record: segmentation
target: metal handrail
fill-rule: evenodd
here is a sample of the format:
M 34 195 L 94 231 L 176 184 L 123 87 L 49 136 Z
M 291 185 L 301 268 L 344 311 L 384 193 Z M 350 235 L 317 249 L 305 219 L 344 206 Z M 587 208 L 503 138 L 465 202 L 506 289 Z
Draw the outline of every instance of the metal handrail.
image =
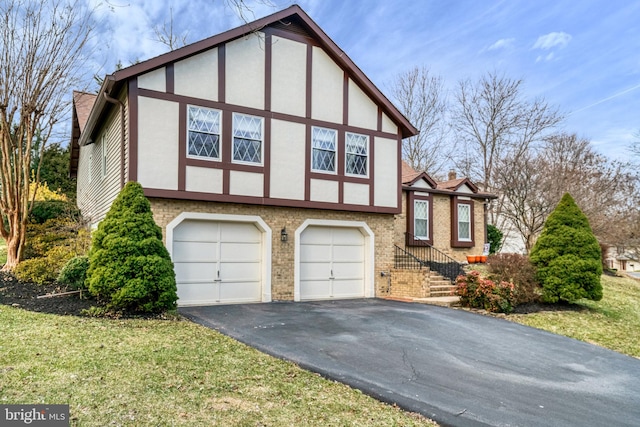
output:
M 404 250 L 396 245 L 396 255 L 395 260 L 396 268 L 415 268 L 419 264 L 420 267 L 424 266 L 450 280 L 454 282 L 459 275 L 464 274 L 462 264 L 424 241 L 417 240 L 411 233 L 405 233 L 406 242 L 412 241 L 412 246 L 405 244 Z M 410 265 L 406 265 L 407 261 Z

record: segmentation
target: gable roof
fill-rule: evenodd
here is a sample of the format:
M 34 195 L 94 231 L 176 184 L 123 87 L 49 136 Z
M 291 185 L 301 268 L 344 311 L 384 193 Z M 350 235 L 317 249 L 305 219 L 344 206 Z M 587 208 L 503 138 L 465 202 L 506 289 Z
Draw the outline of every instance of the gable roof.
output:
M 456 191 L 464 185 L 467 185 L 471 189 L 473 193 L 478 193 L 479 190 L 477 186 L 471 182 L 468 178 L 457 178 L 459 179 L 450 180 L 442 182 L 438 182 L 437 188 L 447 190 Z
M 204 51 L 257 31 L 269 28 L 279 32 L 286 27 L 286 31 L 295 33 L 299 37 L 313 40 L 324 49 L 333 60 L 349 73 L 350 77 L 367 93 L 398 126 L 402 138 L 414 136 L 419 132 L 408 120 L 382 93 L 355 64 L 298 5 L 293 5 L 285 9 L 268 16 L 169 52 L 131 66 L 106 76 L 98 94 L 94 107 L 86 121 L 87 125 L 85 130 L 91 133 L 106 104 L 103 92 L 113 96 L 128 79 L 200 53 Z M 84 144 L 85 137 L 81 136 L 80 144 Z
M 459 194 L 458 189 L 465 185 L 467 185 L 473 193 L 470 197 L 489 199 L 497 199 L 496 195 L 479 191 L 478 187 L 473 182 L 467 178 L 462 178 L 440 182 L 436 181 L 425 172 L 417 172 L 407 163 L 403 159 L 402 164 L 402 183 L 404 188 L 407 189 L 412 186 L 421 179 L 424 179 L 432 186 L 433 190 L 423 189 L 430 192 L 445 194 Z M 421 190 L 418 188 L 413 188 L 413 190 Z
M 71 149 L 70 154 L 70 165 L 69 174 L 72 178 L 76 176 L 79 154 L 79 139 L 85 129 L 91 112 L 96 100 L 97 95 L 84 92 L 74 91 L 72 99 L 72 132 L 70 144 Z
M 409 186 L 411 186 L 421 179 L 425 180 L 431 187 L 435 189 L 438 183 L 425 172 L 418 172 L 413 169 L 409 164 L 402 160 L 402 184 Z

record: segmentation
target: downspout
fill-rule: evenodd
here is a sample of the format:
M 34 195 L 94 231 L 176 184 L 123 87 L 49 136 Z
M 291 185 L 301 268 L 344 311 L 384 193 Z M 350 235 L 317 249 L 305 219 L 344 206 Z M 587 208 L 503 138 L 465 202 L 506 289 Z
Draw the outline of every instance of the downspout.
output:
M 103 94 L 106 101 L 115 105 L 118 105 L 120 109 L 121 125 L 120 150 L 121 161 L 120 168 L 120 189 L 124 188 L 125 172 L 125 107 L 123 102 L 118 99 L 110 97 L 106 91 Z

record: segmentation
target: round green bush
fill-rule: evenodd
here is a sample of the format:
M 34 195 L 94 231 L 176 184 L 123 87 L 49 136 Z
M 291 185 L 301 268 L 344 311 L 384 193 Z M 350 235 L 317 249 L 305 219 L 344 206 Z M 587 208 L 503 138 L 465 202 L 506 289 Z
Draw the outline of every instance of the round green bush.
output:
M 89 291 L 100 300 L 104 302 L 109 310 L 137 313 L 154 313 L 176 309 L 177 291 L 173 266 L 168 252 L 162 242 L 162 231 L 154 222 L 149 202 L 144 195 L 141 185 L 130 181 L 123 189 L 115 200 L 105 218 L 100 223 L 93 235 L 92 245 L 89 255 L 89 268 L 87 272 L 87 280 Z
M 60 272 L 57 279 L 58 283 L 64 284 L 75 290 L 82 289 L 85 287 L 86 274 L 89 267 L 89 260 L 88 256 L 79 256 L 69 260 L 64 266 Z
M 585 298 L 598 301 L 602 298 L 602 286 L 600 281 L 602 273 L 601 248 L 591 229 L 587 218 L 577 205 L 571 196 L 567 193 L 563 197 L 556 208 L 549 216 L 546 221 L 542 232 L 531 252 L 530 259 L 537 269 L 537 276 L 543 288 L 542 301 L 553 303 L 560 301 L 574 302 L 581 298 Z

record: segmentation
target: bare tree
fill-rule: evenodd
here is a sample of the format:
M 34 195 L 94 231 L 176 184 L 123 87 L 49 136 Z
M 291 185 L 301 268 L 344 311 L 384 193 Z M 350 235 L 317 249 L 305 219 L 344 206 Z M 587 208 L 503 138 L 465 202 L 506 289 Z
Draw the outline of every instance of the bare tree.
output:
M 0 4 L 1 20 L 0 33 L 0 211 L 3 220 L 0 226 L 0 233 L 7 243 L 7 260 L 4 270 L 12 269 L 19 263 L 25 239 L 25 231 L 28 214 L 35 195 L 28 187 L 31 181 L 32 145 L 37 135 L 40 140 L 40 151 L 44 149 L 54 127 L 68 112 L 68 98 L 72 88 L 79 86 L 79 67 L 91 30 L 91 13 L 80 3 L 73 3 L 63 0 L 3 0 Z M 38 183 L 40 167 L 38 163 L 34 179 Z
M 545 139 L 542 146 L 536 150 L 513 154 L 503 159 L 498 166 L 501 172 L 497 176 L 496 183 L 502 197 L 501 216 L 521 237 L 527 252 L 531 250 L 547 217 L 556 205 L 564 193 L 569 192 L 587 216 L 594 232 L 601 242 L 617 245 L 626 241 L 633 235 L 634 223 L 637 217 L 638 195 L 639 191 L 637 179 L 626 171 L 623 165 L 595 152 L 588 140 L 579 138 L 574 134 L 556 134 Z
M 446 123 L 447 103 L 443 80 L 440 76 L 431 75 L 428 69 L 424 67 L 415 67 L 397 75 L 390 88 L 391 94 L 400 110 L 405 116 L 421 133 L 403 141 L 403 158 L 414 170 L 424 171 L 433 176 L 439 176 L 444 175 L 445 169 L 455 149 L 454 143 L 447 139 L 448 127 Z
M 162 26 L 156 24 L 153 28 L 157 41 L 165 45 L 172 51 L 186 45 L 188 36 L 188 31 L 184 31 L 177 35 L 174 30 L 174 25 L 173 8 L 170 6 L 170 13 L 169 22 L 163 22 Z
M 522 93 L 523 80 L 514 80 L 490 71 L 477 81 L 464 80 L 459 83 L 452 114 L 453 126 L 459 141 L 462 145 L 456 163 L 463 172 L 478 184 L 482 190 L 496 193 L 501 197 L 491 206 L 489 222 L 503 229 L 500 215 L 504 196 L 500 194 L 500 188 L 496 185 L 497 175 L 506 168 L 505 159 L 517 160 L 537 143 L 563 119 L 562 115 L 542 99 L 527 100 Z

